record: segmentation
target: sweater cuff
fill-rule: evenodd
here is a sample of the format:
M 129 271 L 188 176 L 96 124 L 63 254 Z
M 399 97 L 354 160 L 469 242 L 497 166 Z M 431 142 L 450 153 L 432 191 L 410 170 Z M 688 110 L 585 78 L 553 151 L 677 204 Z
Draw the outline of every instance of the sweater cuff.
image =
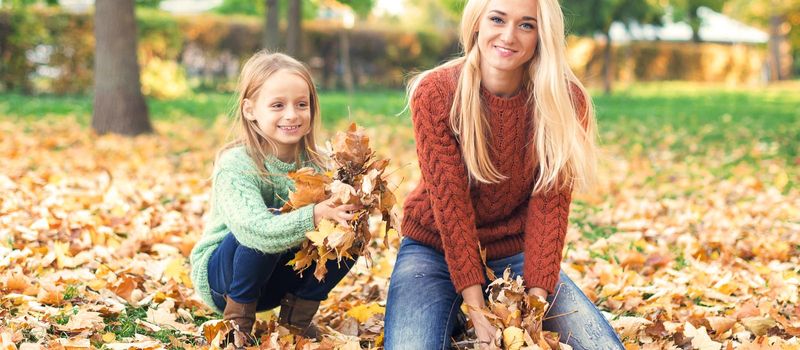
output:
M 451 272 L 451 278 L 453 282 L 456 292 L 460 294 L 463 290 L 470 286 L 475 285 L 480 285 L 482 286 L 486 284 L 485 272 L 481 269 L 477 269 L 473 268 L 467 270 Z
M 314 220 L 314 209 L 315 204 L 309 204 L 297 210 L 300 220 L 298 220 L 298 229 L 303 232 L 304 238 L 306 233 L 315 229 Z
M 526 286 L 528 289 L 536 287 L 544 289 L 550 294 L 554 293 L 556 285 L 559 279 L 560 267 L 554 271 L 546 271 L 542 269 L 531 269 L 535 271 L 524 271 L 524 278 Z

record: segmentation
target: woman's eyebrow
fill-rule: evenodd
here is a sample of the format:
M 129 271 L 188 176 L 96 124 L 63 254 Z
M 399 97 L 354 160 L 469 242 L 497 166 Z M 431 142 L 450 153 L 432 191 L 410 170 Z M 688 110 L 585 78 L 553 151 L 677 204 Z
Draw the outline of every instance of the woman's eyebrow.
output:
M 534 17 L 528 16 L 524 16 L 523 15 L 522 20 L 529 21 L 534 21 L 538 22 L 538 20 Z M 504 12 L 499 10 L 490 10 L 489 13 L 493 12 L 503 16 L 507 16 L 508 15 Z

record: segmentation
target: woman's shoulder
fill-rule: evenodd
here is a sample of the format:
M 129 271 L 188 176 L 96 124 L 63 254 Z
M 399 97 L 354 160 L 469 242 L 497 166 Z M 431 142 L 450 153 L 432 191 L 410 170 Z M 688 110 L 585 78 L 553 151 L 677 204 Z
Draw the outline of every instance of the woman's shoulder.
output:
M 460 75 L 462 64 L 451 66 L 442 66 L 435 68 L 427 73 L 419 82 L 419 88 L 430 92 L 431 89 L 454 90 Z
M 427 106 L 428 109 L 433 109 L 444 108 L 448 110 L 452 104 L 455 92 L 455 88 L 460 74 L 460 65 L 452 66 L 438 67 L 428 72 L 420 79 L 412 97 L 412 104 L 417 107 Z

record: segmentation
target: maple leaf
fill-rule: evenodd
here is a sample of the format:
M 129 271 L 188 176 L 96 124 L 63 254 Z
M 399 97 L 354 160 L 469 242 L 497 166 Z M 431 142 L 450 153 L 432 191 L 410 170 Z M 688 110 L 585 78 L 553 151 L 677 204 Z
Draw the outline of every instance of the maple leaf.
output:
M 359 127 L 353 122 L 345 133 L 337 133 L 332 140 L 332 145 L 334 153 L 333 157 L 340 165 L 353 164 L 364 164 L 371 155 L 371 151 L 369 147 L 369 138 L 364 132 L 363 128 Z
M 324 174 L 319 174 L 312 168 L 302 168 L 294 172 L 290 172 L 287 176 L 294 181 L 295 186 L 295 190 L 289 194 L 289 199 L 281 209 L 281 212 L 287 212 L 310 204 L 314 204 L 322 201 L 328 198 L 326 191 L 326 185 L 330 183 L 332 179 Z

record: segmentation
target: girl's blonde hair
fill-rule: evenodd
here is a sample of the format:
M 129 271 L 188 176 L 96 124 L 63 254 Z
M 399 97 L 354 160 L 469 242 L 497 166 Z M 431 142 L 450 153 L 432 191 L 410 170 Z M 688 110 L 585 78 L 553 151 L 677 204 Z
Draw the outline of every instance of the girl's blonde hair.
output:
M 311 114 L 310 132 L 301 139 L 295 159 L 297 166 L 303 166 L 301 158 L 304 156 L 319 168 L 324 168 L 325 160 L 318 150 L 316 138 L 321 121 L 319 98 L 310 73 L 305 65 L 292 57 L 281 53 L 272 53 L 262 50 L 253 55 L 243 66 L 237 86 L 237 102 L 232 112 L 234 119 L 234 140 L 225 145 L 217 154 L 217 159 L 225 150 L 242 145 L 258 167 L 260 175 L 265 178 L 269 175 L 264 168 L 263 164 L 270 154 L 274 154 L 278 151 L 274 141 L 262 133 L 255 121 L 251 121 L 245 118 L 244 111 L 244 100 L 255 101 L 263 85 L 269 77 L 281 70 L 286 70 L 300 76 L 308 85 L 310 99 L 309 103 Z
M 594 183 L 596 174 L 595 118 L 591 100 L 585 88 L 568 65 L 566 54 L 566 44 L 563 13 L 557 0 L 536 0 L 538 4 L 538 43 L 534 56 L 527 65 L 523 79 L 523 88 L 529 92 L 528 108 L 533 112 L 532 131 L 534 148 L 535 169 L 530 169 L 538 174 L 532 193 L 547 191 L 560 186 L 574 186 L 586 189 Z M 471 178 L 483 183 L 497 183 L 508 178 L 508 174 L 501 174 L 493 164 L 490 157 L 490 133 L 488 120 L 481 101 L 480 89 L 481 85 L 480 54 L 477 44 L 479 24 L 490 0 L 468 0 L 464 8 L 460 29 L 460 41 L 464 50 L 464 54 L 437 67 L 423 72 L 412 79 L 408 89 L 409 105 L 416 89 L 426 76 L 437 69 L 462 65 L 450 114 L 450 126 L 459 139 L 463 158 Z

